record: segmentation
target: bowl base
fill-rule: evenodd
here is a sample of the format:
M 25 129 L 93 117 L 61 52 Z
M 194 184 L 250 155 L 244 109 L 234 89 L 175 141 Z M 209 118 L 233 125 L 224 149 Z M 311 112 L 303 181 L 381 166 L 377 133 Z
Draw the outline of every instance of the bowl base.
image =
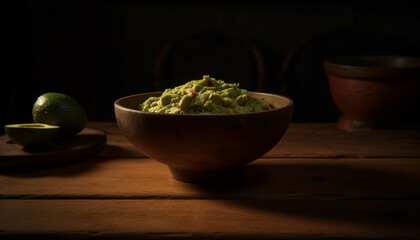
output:
M 225 170 L 219 171 L 221 170 L 215 171 L 195 171 L 175 169 L 176 168 L 169 167 L 169 169 L 173 178 L 180 181 L 194 183 L 203 183 L 223 181 L 233 178 L 238 177 L 241 173 L 241 167 Z
M 360 120 L 353 117 L 347 116 L 342 114 L 337 122 L 337 128 L 346 132 L 350 132 L 363 131 L 375 129 L 383 129 L 392 128 L 392 124 L 389 122 L 382 121 L 368 120 Z

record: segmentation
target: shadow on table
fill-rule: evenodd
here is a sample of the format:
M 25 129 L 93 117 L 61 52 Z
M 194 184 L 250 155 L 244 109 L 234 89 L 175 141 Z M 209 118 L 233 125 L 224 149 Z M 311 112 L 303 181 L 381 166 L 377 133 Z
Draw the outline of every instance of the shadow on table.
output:
M 59 158 L 55 159 L 50 159 L 47 161 L 41 159 L 37 164 L 35 160 L 30 159 L 27 166 L 23 161 L 21 164 L 16 164 L 9 166 L 1 166 L 4 168 L 0 168 L 0 174 L 24 178 L 26 177 L 30 178 L 34 177 L 53 176 L 71 177 L 85 174 L 95 170 L 101 163 L 118 156 L 123 157 L 127 155 L 133 154 L 125 148 L 107 144 L 103 148 L 97 155 L 74 158 L 68 158 L 61 162 Z M 135 153 L 138 155 L 142 153 Z M 108 157 L 101 157 L 106 156 Z
M 85 174 L 96 169 L 98 164 L 108 159 L 94 158 L 90 158 L 88 159 L 78 159 L 71 162 L 72 163 L 68 162 L 61 164 L 47 165 L 33 166 L 30 168 L 16 168 L 4 170 L 0 171 L 0 175 L 5 175 L 24 178 L 28 178 L 50 176 L 54 176 L 71 177 Z
M 420 207 L 419 203 L 420 195 L 420 176 L 406 175 L 374 170 L 357 168 L 346 166 L 307 164 L 291 164 L 275 165 L 251 164 L 243 168 L 240 175 L 225 183 L 194 185 L 198 190 L 207 193 L 212 197 L 226 200 L 230 204 L 253 208 L 279 214 L 297 215 L 322 220 L 328 220 L 348 222 L 363 224 L 380 224 L 410 227 L 420 226 Z

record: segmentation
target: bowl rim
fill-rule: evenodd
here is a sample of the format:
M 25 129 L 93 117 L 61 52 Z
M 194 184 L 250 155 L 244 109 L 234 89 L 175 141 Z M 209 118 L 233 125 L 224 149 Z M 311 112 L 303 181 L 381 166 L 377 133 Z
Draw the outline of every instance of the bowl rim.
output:
M 349 56 L 339 56 L 327 58 L 323 60 L 323 65 L 326 75 L 345 78 L 349 78 L 365 80 L 378 81 L 388 80 L 392 81 L 409 80 L 417 80 L 420 76 L 420 58 L 418 57 L 395 55 L 353 55 Z M 363 60 L 370 59 L 379 59 L 381 58 L 387 60 L 395 59 L 399 59 L 415 61 L 417 63 L 406 67 L 368 66 L 362 64 L 358 65 L 350 62 L 346 62 L 346 59 L 359 59 Z M 343 64 L 339 63 L 343 60 Z
M 327 64 L 343 68 L 353 68 L 374 69 L 387 69 L 391 70 L 404 69 L 413 69 L 420 68 L 420 62 L 420 58 L 418 57 L 399 55 L 353 55 L 349 56 L 339 56 L 331 57 L 324 59 L 324 64 Z M 389 60 L 393 59 L 416 60 L 419 62 L 419 64 L 415 66 L 399 67 L 374 66 L 359 65 L 347 62 L 346 61 L 350 59 L 355 59 L 362 60 L 375 59 L 373 60 L 380 59 L 389 59 Z M 344 63 L 339 63 L 341 62 L 346 62 Z
M 122 109 L 126 111 L 143 114 L 153 116 L 168 116 L 175 117 L 173 116 L 182 117 L 203 117 L 207 118 L 222 117 L 246 116 L 250 115 L 265 114 L 278 111 L 289 108 L 294 106 L 294 103 L 292 99 L 286 96 L 271 93 L 248 91 L 251 95 L 254 94 L 268 95 L 276 97 L 281 97 L 287 100 L 288 104 L 280 108 L 276 108 L 271 110 L 256 112 L 241 113 L 221 114 L 176 114 L 164 113 L 146 112 L 126 107 L 121 105 L 120 103 L 122 100 L 142 95 L 162 94 L 164 91 L 156 91 L 154 92 L 149 92 L 134 94 L 119 98 L 114 102 L 114 108 Z

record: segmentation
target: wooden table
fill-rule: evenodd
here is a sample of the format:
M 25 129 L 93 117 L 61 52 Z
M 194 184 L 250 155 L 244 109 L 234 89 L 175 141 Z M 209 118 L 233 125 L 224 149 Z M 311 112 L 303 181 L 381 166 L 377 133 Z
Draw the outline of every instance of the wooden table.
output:
M 132 147 L 120 133 L 115 123 L 90 123 L 88 127 L 103 130 L 107 135 L 107 147 L 96 157 L 75 165 L 27 173 L 0 173 L 0 239 L 102 239 L 241 239 L 420 239 L 420 130 L 380 130 L 350 133 L 341 132 L 331 123 L 293 123 L 284 137 L 276 147 L 262 158 L 244 167 L 240 175 L 226 183 L 201 185 L 186 183 L 172 179 L 166 166 L 146 157 Z

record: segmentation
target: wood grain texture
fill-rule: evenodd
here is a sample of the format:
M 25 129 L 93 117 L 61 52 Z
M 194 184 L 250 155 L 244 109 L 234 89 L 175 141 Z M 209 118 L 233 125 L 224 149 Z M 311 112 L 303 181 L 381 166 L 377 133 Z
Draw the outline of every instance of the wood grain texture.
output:
M 390 157 L 420 157 L 420 129 L 377 130 L 346 133 L 336 128 L 335 123 L 291 123 L 285 135 L 275 147 L 263 157 L 314 158 L 334 158 L 347 157 L 364 158 L 381 157 L 385 158 Z M 146 157 L 130 144 L 121 134 L 115 123 L 90 123 L 90 126 L 105 131 L 108 137 L 108 145 L 101 157 Z
M 116 159 L 95 159 L 71 166 L 48 170 L 16 174 L 0 175 L 0 198 L 112 198 L 151 199 L 155 198 L 186 199 L 262 198 L 273 199 L 294 199 L 298 198 L 313 199 L 413 199 L 420 198 L 420 163 L 420 158 L 385 158 L 355 159 L 351 158 L 335 159 L 287 158 L 278 159 L 270 158 L 260 159 L 246 166 L 229 180 L 220 183 L 197 185 L 177 181 L 172 178 L 166 166 L 148 158 L 120 158 Z
M 60 238 L 72 237 L 97 238 L 115 237 L 119 239 L 130 238 L 161 239 L 195 239 L 199 237 L 206 239 L 254 239 L 320 239 L 353 239 L 358 238 L 369 239 L 398 238 L 411 239 L 420 234 L 417 201 L 407 200 L 396 201 L 382 200 L 365 201 L 351 200 L 341 201 L 319 200 L 224 200 L 151 200 L 0 200 L 0 235 L 31 238 L 60 236 Z

